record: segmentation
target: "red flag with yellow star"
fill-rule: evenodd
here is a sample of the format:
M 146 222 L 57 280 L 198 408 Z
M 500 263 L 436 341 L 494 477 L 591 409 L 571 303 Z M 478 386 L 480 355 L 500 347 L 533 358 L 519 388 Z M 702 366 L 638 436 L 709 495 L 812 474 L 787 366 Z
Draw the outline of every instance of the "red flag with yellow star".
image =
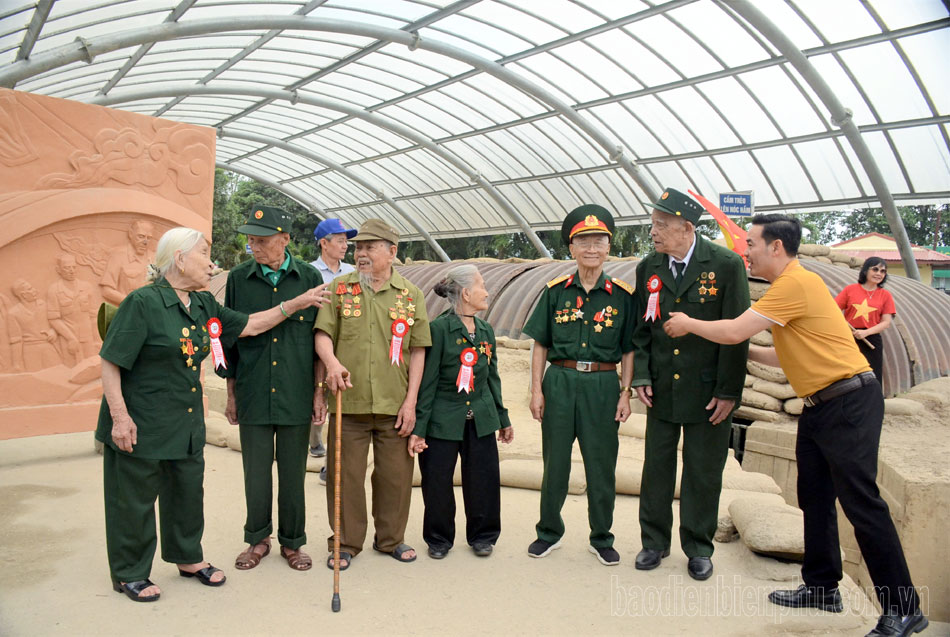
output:
M 716 221 L 723 233 L 727 246 L 733 251 L 740 255 L 748 269 L 748 263 L 745 258 L 745 254 L 747 246 L 747 233 L 724 214 L 715 204 L 701 196 L 691 190 L 688 190 L 689 194 L 702 204 L 706 210 Z

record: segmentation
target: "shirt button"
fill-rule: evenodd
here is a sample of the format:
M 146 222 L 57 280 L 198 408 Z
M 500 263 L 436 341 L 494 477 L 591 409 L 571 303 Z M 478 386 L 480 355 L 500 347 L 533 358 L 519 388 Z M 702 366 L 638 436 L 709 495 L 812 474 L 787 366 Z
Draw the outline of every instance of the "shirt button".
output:
M 584 322 L 585 326 L 586 324 L 587 326 L 588 322 L 586 319 Z
M 582 348 L 586 348 L 587 343 L 586 345 L 586 343 L 583 343 L 581 344 Z
M 188 408 L 187 411 L 188 413 L 192 413 L 193 411 L 193 409 L 192 408 Z
M 193 393 L 196 392 L 196 387 L 192 387 L 191 390 Z
M 673 376 L 674 379 L 677 380 L 681 377 L 680 376 L 678 373 L 675 373 Z
M 193 371 L 197 371 L 198 368 L 196 366 L 192 366 L 192 369 Z
M 682 299 L 679 298 L 675 299 L 675 303 L 677 303 L 677 304 L 681 302 L 681 300 Z
M 277 365 L 277 361 L 273 361 L 272 364 L 274 366 L 276 366 Z
M 673 352 L 674 355 L 679 355 L 679 351 L 678 349 L 674 349 Z
M 700 303 L 704 303 L 705 302 L 705 298 L 701 298 L 700 301 Z
M 273 342 L 277 342 L 278 340 L 275 336 L 273 339 Z
M 192 330 L 195 330 L 196 328 L 195 324 L 194 326 L 193 324 L 191 327 Z
M 273 290 L 275 292 L 277 292 L 278 291 L 276 287 L 274 287 Z
M 272 388 L 271 391 L 272 393 L 276 393 L 276 388 Z
M 303 321 L 304 319 L 303 315 L 302 317 L 301 315 L 299 318 L 300 321 Z
M 466 401 L 466 403 L 465 403 L 467 406 L 470 405 L 470 401 Z

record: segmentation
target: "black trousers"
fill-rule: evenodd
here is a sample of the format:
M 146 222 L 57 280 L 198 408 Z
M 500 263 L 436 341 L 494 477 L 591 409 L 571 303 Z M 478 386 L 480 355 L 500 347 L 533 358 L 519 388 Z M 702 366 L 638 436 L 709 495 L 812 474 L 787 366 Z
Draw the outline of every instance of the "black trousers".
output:
M 835 501 L 837 497 L 847 518 L 854 527 L 855 535 L 883 610 L 907 615 L 917 609 L 920 601 L 913 586 L 898 534 L 876 483 L 878 452 L 884 406 L 880 385 L 876 381 L 814 407 L 806 407 L 800 417 L 796 447 L 798 467 L 798 500 L 804 516 L 805 552 L 802 573 L 806 586 L 835 589 L 842 573 Z
M 430 437 L 426 438 L 428 448 L 418 456 L 422 480 L 421 487 L 425 505 L 423 525 L 423 536 L 427 545 L 434 548 L 450 548 L 454 545 L 456 509 L 453 480 L 457 458 L 461 456 L 462 491 L 466 518 L 466 538 L 469 545 L 476 543 L 494 544 L 500 534 L 500 484 L 498 451 L 494 433 L 478 438 L 474 420 L 466 420 L 462 442 Z
M 868 336 L 866 340 L 860 339 L 855 339 L 859 349 L 866 359 L 879 383 L 883 385 L 883 336 L 879 333 Z M 874 350 L 869 347 L 867 343 L 873 344 Z

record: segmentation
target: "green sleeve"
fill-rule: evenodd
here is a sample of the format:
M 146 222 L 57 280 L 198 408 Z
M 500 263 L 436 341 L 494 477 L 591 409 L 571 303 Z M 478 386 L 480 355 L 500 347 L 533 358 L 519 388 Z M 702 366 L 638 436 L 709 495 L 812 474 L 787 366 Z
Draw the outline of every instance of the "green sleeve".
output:
M 507 408 L 504 407 L 502 395 L 500 375 L 498 369 L 498 352 L 494 333 L 489 325 L 489 339 L 494 354 L 489 362 L 489 371 L 488 384 L 489 390 L 493 398 L 498 414 L 501 428 L 511 427 L 511 422 L 509 417 Z
M 125 298 L 120 305 L 108 329 L 105 340 L 100 351 L 100 356 L 120 367 L 128 370 L 132 368 L 148 335 L 148 310 L 142 293 L 137 294 L 134 292 Z
M 552 344 L 552 337 L 551 326 L 553 313 L 550 306 L 551 302 L 551 288 L 545 287 L 535 308 L 522 330 L 526 334 L 546 348 L 550 348 Z
M 445 335 L 445 321 L 436 321 L 428 327 L 431 333 L 432 345 L 426 349 L 425 365 L 417 400 L 416 413 L 416 423 L 412 433 L 420 437 L 426 437 L 428 425 L 431 418 L 433 406 L 438 386 L 442 363 Z
M 651 325 L 642 316 L 639 311 L 647 306 L 647 301 L 645 297 L 646 289 L 643 270 L 645 261 L 641 260 L 636 269 L 634 300 L 635 317 L 633 329 L 632 340 L 634 355 L 634 372 L 632 386 L 647 386 L 652 385 L 650 369 Z
M 238 365 L 239 355 L 239 350 L 235 342 L 229 347 L 224 350 L 225 359 L 228 363 L 227 368 L 219 367 L 214 371 L 219 377 L 226 378 L 231 378 L 235 377 L 235 371 Z M 233 273 L 229 272 L 226 282 L 224 306 L 233 309 L 235 300 L 235 295 Z
M 720 346 L 716 383 L 713 394 L 717 398 L 736 400 L 737 406 L 742 393 L 746 371 L 746 363 L 748 356 L 749 340 L 738 344 Z M 750 306 L 750 295 L 747 276 L 743 260 L 738 255 L 730 254 L 727 263 L 727 288 L 723 291 L 721 320 L 733 319 L 744 313 Z

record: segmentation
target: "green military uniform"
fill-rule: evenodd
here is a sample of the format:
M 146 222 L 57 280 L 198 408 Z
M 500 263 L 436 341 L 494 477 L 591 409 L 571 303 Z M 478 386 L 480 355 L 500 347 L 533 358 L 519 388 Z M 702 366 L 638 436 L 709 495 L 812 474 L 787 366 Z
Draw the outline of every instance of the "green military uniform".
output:
M 620 392 L 620 384 L 616 370 L 587 372 L 551 364 L 544 374 L 542 388 L 545 401 L 542 423 L 542 450 L 544 469 L 541 491 L 540 519 L 536 526 L 538 540 L 556 543 L 564 533 L 564 523 L 560 513 L 568 491 L 573 441 L 577 438 L 584 461 L 587 487 L 591 547 L 612 548 L 614 537 L 611 531 L 615 498 L 615 472 L 618 449 L 618 423 L 615 419 Z M 549 282 L 523 331 L 547 349 L 547 361 L 586 361 L 615 364 L 620 362 L 623 354 L 631 350 L 635 312 L 631 286 L 602 274 L 594 287 L 586 293 L 576 272 Z M 562 228 L 574 225 L 576 212 L 594 208 L 609 216 L 600 206 L 584 206 L 571 212 Z M 572 237 L 564 235 L 565 243 Z
M 319 310 L 315 328 L 327 333 L 333 342 L 335 356 L 349 372 L 353 387 L 343 391 L 341 529 L 341 549 L 355 556 L 361 551 L 367 529 L 365 479 L 369 443 L 373 443 L 374 454 L 373 485 L 373 509 L 377 546 L 383 551 L 391 551 L 402 542 L 409 511 L 413 462 L 406 449 L 406 439 L 399 437 L 393 425 L 408 390 L 409 348 L 431 346 L 431 340 L 423 293 L 393 269 L 390 280 L 376 293 L 371 287 L 362 287 L 358 270 L 337 278 L 330 284 L 331 302 Z M 391 362 L 392 325 L 398 320 L 405 321 L 407 330 L 396 353 L 399 365 Z M 333 528 L 334 466 L 328 462 L 327 493 L 328 519 Z M 328 436 L 328 449 L 334 449 L 335 437 L 332 426 Z M 330 400 L 331 412 L 335 412 L 335 401 Z M 332 550 L 332 534 L 327 545 Z
M 243 537 L 249 545 L 255 545 L 272 535 L 273 464 L 276 452 L 278 479 L 278 540 L 280 545 L 295 551 L 306 543 L 305 524 L 306 517 L 304 488 L 310 427 L 313 411 L 315 353 L 312 335 L 318 308 L 308 308 L 292 315 L 267 332 L 239 340 L 228 352 L 228 369 L 218 369 L 219 375 L 235 379 L 235 394 L 241 441 L 247 514 Z M 229 271 L 225 293 L 225 306 L 250 314 L 269 309 L 324 283 L 317 269 L 285 252 L 284 264 L 275 272 L 253 260 L 246 261 Z
M 99 355 L 120 368 L 122 392 L 130 417 L 137 427 L 137 441 L 131 454 L 118 449 L 111 436 L 113 422 L 105 397 L 102 401 L 95 438 L 104 444 L 104 483 L 107 547 L 111 573 L 115 581 L 136 581 L 148 578 L 156 543 L 154 502 L 159 499 L 163 560 L 181 565 L 203 561 L 200 542 L 203 531 L 203 451 L 205 436 L 200 368 L 201 362 L 209 353 L 211 345 L 206 323 L 216 317 L 222 324 L 221 342 L 227 346 L 243 331 L 249 316 L 221 306 L 209 292 L 190 292 L 190 313 L 164 278 L 130 293 L 115 313 Z
M 423 524 L 423 537 L 429 546 L 438 549 L 452 547 L 455 534 L 455 503 L 453 481 L 456 460 L 461 456 L 462 488 L 466 514 L 466 536 L 469 544 L 481 543 L 494 544 L 500 533 L 500 488 L 498 454 L 494 431 L 512 426 L 507 411 L 503 404 L 494 333 L 489 323 L 474 317 L 475 331 L 473 337 L 453 310 L 448 310 L 431 323 L 432 346 L 426 351 L 426 361 L 416 409 L 417 419 L 413 434 L 427 439 L 428 448 L 419 458 L 425 508 Z M 460 390 L 463 353 L 475 357 L 468 391 Z
M 659 317 L 652 320 L 640 316 L 634 335 L 635 356 L 633 386 L 652 386 L 652 407 L 648 409 L 646 440 L 640 499 L 640 521 L 643 548 L 664 551 L 670 547 L 678 443 L 681 427 L 684 433 L 682 479 L 680 501 L 680 541 L 686 557 L 710 557 L 713 552 L 712 539 L 717 527 L 719 493 L 731 431 L 731 416 L 714 427 L 709 421 L 710 413 L 705 408 L 713 397 L 741 401 L 749 342 L 725 347 L 693 335 L 672 339 L 662 329 L 669 312 L 680 312 L 701 320 L 732 319 L 749 308 L 749 292 L 744 262 L 738 255 L 695 234 L 693 252 L 678 284 L 666 254 L 652 252 L 636 266 L 636 295 L 641 313 L 650 313 L 651 278 L 656 277 L 662 286 L 656 296 Z M 669 213 L 681 212 L 694 224 L 699 218 L 701 207 L 683 194 L 669 189 L 661 201 L 675 202 L 677 210 Z

